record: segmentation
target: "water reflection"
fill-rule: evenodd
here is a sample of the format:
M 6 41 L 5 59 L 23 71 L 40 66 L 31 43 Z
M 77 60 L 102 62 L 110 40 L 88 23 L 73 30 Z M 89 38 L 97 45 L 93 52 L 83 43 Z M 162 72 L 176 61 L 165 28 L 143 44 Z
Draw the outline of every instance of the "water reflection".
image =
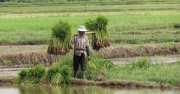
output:
M 22 86 L 6 87 L 0 87 L 0 94 L 180 94 L 180 90 L 168 90 L 152 89 L 125 89 L 119 88 L 114 89 L 98 87 L 79 86 L 68 86 L 54 87 L 44 86 L 38 87 L 40 86 L 29 85 L 31 86 Z

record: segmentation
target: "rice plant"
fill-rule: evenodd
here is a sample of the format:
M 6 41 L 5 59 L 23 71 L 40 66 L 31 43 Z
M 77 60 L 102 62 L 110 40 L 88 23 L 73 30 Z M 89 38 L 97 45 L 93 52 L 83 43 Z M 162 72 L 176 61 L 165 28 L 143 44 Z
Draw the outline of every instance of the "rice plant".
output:
M 62 78 L 62 83 L 64 84 L 68 84 L 71 80 L 72 72 L 72 68 L 71 67 L 67 65 L 63 65 L 61 68 L 60 72 L 62 76 L 61 80 Z
M 85 22 L 86 27 L 90 30 L 95 32 L 95 36 L 92 41 L 92 43 L 93 49 L 98 50 L 101 48 L 107 47 L 110 46 L 109 39 L 109 32 L 107 30 L 107 26 L 108 22 L 107 18 L 106 18 L 103 16 L 99 16 L 94 20 L 91 19 Z
M 15 80 L 15 83 L 30 83 L 35 84 L 39 83 L 41 78 L 44 76 L 46 71 L 45 72 L 45 67 L 43 65 L 39 64 L 35 66 L 28 70 L 29 69 L 24 69 L 19 73 L 19 77 Z
M 50 54 L 52 54 L 59 55 L 57 54 L 64 55 L 70 51 L 71 48 L 72 50 L 71 35 L 71 27 L 68 22 L 59 21 L 52 29 L 52 38 L 49 39 L 49 44 L 48 51 L 46 51 Z

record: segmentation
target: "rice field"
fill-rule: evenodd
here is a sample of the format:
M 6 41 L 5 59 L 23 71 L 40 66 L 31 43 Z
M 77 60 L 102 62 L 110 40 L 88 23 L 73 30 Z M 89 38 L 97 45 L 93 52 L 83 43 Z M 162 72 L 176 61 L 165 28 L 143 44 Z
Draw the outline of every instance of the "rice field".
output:
M 28 44 L 32 45 L 39 44 L 48 44 L 48 38 L 51 37 L 52 27 L 60 20 L 64 21 L 68 21 L 71 25 L 73 34 L 77 33 L 77 27 L 80 25 L 85 24 L 86 21 L 91 18 L 93 19 L 101 15 L 105 16 L 108 20 L 107 28 L 110 33 L 110 40 L 111 44 L 137 44 L 150 43 L 173 42 L 180 42 L 179 36 L 179 32 L 180 32 L 179 28 L 174 29 L 175 26 L 179 27 L 180 23 L 180 15 L 179 4 L 153 4 L 131 5 L 99 5 L 91 4 L 93 5 L 88 5 L 56 6 L 43 6 L 37 5 L 32 7 L 27 5 L 22 8 L 17 5 L 17 6 L 10 5 L 9 3 L 2 4 L 10 7 L 1 6 L 0 11 L 0 42 L 1 45 L 23 45 Z M 81 11 L 82 10 L 93 10 L 91 11 Z M 105 9 L 113 9 L 108 11 Z M 79 10 L 80 12 L 74 11 L 75 10 Z M 72 9 L 73 11 L 67 11 Z M 96 11 L 100 9 L 102 11 Z M 61 10 L 66 10 L 64 12 Z

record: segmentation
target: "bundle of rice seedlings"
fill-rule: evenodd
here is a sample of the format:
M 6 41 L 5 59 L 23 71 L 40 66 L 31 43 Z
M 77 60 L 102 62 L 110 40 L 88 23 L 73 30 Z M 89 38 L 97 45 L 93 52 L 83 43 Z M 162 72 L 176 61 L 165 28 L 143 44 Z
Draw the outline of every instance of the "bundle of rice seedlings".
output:
M 54 77 L 52 78 L 51 82 L 54 84 L 61 84 L 62 80 L 62 76 L 61 73 L 56 73 Z
M 24 69 L 20 71 L 22 72 L 20 72 L 18 77 L 15 81 L 14 83 L 21 83 L 21 82 L 25 83 L 29 83 L 36 84 L 40 82 L 40 80 L 45 74 L 46 73 L 45 68 L 43 65 L 39 64 L 36 66 L 35 66 L 32 68 L 28 70 L 29 69 Z
M 60 66 L 57 65 L 56 63 L 56 64 L 50 67 L 47 71 L 46 75 L 45 75 L 45 80 L 46 82 L 50 82 L 51 83 L 51 82 L 54 83 L 54 82 L 57 82 L 55 80 L 56 77 L 55 76 L 58 76 L 56 74 L 60 73 Z M 53 80 L 53 78 L 55 79 Z M 55 78 L 54 77 L 55 77 Z
M 68 22 L 59 21 L 52 29 L 52 38 L 49 39 L 49 44 L 48 51 L 46 51 L 50 54 L 59 55 L 64 55 L 70 51 L 71 48 L 72 50 L 71 35 L 71 27 Z
M 92 41 L 92 43 L 93 49 L 98 50 L 101 48 L 107 47 L 110 46 L 109 39 L 109 32 L 107 30 L 107 26 L 108 22 L 107 18 L 104 17 L 104 16 L 100 16 L 98 17 L 94 20 L 91 19 L 85 22 L 86 27 L 91 31 L 94 31 L 95 33 L 95 35 Z
M 60 73 L 61 71 L 62 79 L 62 83 L 64 84 L 68 84 L 70 82 L 72 74 L 72 68 L 71 67 L 67 65 L 63 65 L 61 68 Z

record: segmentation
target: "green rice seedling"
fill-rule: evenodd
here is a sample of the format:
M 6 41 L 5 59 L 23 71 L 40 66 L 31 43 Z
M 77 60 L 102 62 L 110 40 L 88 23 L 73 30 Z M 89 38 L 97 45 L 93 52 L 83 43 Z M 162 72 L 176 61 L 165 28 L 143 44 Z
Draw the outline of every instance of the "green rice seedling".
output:
M 28 71 L 28 77 L 29 77 L 32 78 L 30 77 L 35 78 L 41 78 L 45 73 L 45 67 L 43 65 L 39 64 L 38 65 L 32 68 Z
M 28 70 L 26 69 L 21 70 L 21 72 L 20 72 L 18 77 L 15 81 L 15 83 L 21 83 L 22 82 L 35 84 L 40 82 L 40 80 L 45 74 L 45 67 L 43 65 L 39 64 L 36 66 L 35 66 L 32 68 Z
M 19 78 L 15 79 L 14 83 L 17 84 L 26 80 L 28 75 L 28 69 L 23 69 L 18 73 L 18 77 Z
M 28 70 L 26 69 L 22 69 L 20 73 L 17 75 L 19 75 L 19 79 L 22 80 L 26 79 L 26 78 L 28 75 Z
M 145 58 L 141 59 L 140 58 L 137 62 L 133 62 L 132 65 L 133 70 L 135 68 L 142 69 L 146 69 L 150 67 L 150 62 Z
M 62 57 L 64 58 L 60 59 L 59 63 L 61 64 L 59 66 L 67 65 L 71 67 L 73 67 L 73 52 L 71 52 L 69 53 Z
M 52 35 L 53 39 L 48 40 L 50 41 L 49 44 L 48 51 L 46 51 L 50 54 L 54 54 L 56 55 L 58 54 L 63 55 L 69 52 L 72 47 L 71 38 L 71 27 L 68 22 L 59 21 L 52 29 Z M 53 49 L 55 50 L 50 50 Z
M 113 72 L 109 70 L 111 70 L 115 68 L 115 66 L 111 61 L 103 59 L 102 57 L 97 54 L 91 54 L 91 58 L 93 58 L 92 60 L 87 62 L 87 66 L 85 67 L 87 67 L 87 71 L 86 75 L 88 80 L 95 80 L 99 81 L 101 79 L 105 80 L 105 78 L 110 77 L 109 75 Z
M 56 73 L 54 77 L 52 78 L 51 83 L 56 84 L 61 84 L 62 82 L 62 77 L 61 73 Z
M 67 65 L 63 65 L 61 68 L 60 72 L 62 76 L 62 82 L 63 84 L 67 84 L 71 81 L 72 73 L 72 68 L 71 67 Z
M 54 78 L 57 73 L 60 73 L 60 67 L 56 64 L 52 66 L 47 70 L 45 77 L 45 81 L 50 82 L 51 82 L 53 78 Z
M 34 83 L 33 84 L 39 83 L 41 78 L 45 75 L 45 67 L 43 65 L 39 64 L 38 65 L 28 70 L 28 76 L 27 74 L 28 79 L 24 82 L 30 83 Z
M 98 50 L 101 48 L 107 47 L 110 46 L 109 39 L 109 32 L 107 30 L 108 19 L 103 16 L 99 16 L 94 20 L 91 19 L 85 22 L 86 27 L 90 30 L 95 32 L 95 36 L 92 42 L 93 49 Z

